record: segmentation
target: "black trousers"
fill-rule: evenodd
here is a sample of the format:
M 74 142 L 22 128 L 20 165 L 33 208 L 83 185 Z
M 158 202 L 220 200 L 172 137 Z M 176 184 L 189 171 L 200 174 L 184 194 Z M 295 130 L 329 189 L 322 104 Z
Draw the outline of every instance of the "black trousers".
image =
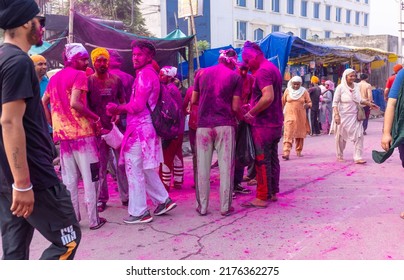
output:
M 319 116 L 319 112 L 320 111 L 311 109 L 310 111 L 311 125 L 311 133 L 312 135 L 316 134 L 320 134 Z
M 73 259 L 81 239 L 81 231 L 71 202 L 70 193 L 62 183 L 44 190 L 34 192 L 35 201 L 33 213 L 27 219 L 12 215 L 10 209 L 12 202 L 12 198 L 11 191 L 6 193 L 0 193 L 0 228 L 2 237 L 3 259 L 8 260 L 29 260 L 29 247 L 33 237 L 34 229 L 37 229 L 51 244 L 43 253 L 40 259 L 52 260 Z

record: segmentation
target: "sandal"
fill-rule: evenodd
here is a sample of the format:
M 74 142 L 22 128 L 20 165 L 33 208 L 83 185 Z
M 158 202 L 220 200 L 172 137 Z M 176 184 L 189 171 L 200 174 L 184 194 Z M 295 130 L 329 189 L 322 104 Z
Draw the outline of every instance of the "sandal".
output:
M 282 158 L 285 160 L 289 160 L 289 155 L 282 155 Z
M 107 221 L 105 218 L 99 217 L 99 222 L 96 226 L 90 227 L 90 230 L 96 230 L 102 227 Z
M 364 164 L 367 162 L 365 160 L 361 159 L 360 160 L 356 160 L 355 163 L 358 164 Z
M 241 204 L 242 207 L 247 208 L 266 208 L 267 206 L 266 202 L 262 204 L 257 204 L 253 202 L 257 200 L 252 200 L 254 201 L 246 201 Z

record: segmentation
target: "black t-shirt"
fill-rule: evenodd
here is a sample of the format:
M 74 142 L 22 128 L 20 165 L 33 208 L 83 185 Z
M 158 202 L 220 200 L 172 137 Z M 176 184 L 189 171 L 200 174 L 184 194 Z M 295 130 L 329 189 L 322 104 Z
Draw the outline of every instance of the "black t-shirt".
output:
M 41 190 L 57 184 L 59 180 L 54 169 L 52 162 L 52 151 L 49 133 L 42 105 L 40 99 L 39 83 L 34 68 L 33 62 L 26 53 L 16 46 L 7 43 L 0 46 L 0 96 L 1 104 L 22 99 L 26 101 L 26 109 L 23 118 L 23 124 L 25 131 L 26 140 L 27 158 L 30 175 L 30 179 L 35 191 Z M 11 188 L 11 185 L 14 181 L 12 175 L 6 156 L 4 146 L 2 133 L 0 133 L 0 165 L 5 178 L 6 186 L 2 183 L 0 188 Z M 0 108 L 0 116 L 2 112 L 2 105 Z

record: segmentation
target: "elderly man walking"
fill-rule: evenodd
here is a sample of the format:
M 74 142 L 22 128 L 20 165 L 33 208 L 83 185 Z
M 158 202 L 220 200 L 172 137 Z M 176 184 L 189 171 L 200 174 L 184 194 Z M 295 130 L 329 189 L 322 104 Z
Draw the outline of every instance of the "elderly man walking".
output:
M 242 204 L 243 207 L 252 207 L 263 208 L 267 207 L 267 200 L 276 201 L 279 190 L 280 167 L 278 155 L 278 144 L 281 138 L 283 121 L 282 102 L 282 78 L 280 72 L 275 65 L 265 59 L 263 52 L 257 44 L 247 41 L 244 45 L 242 56 L 244 63 L 247 64 L 255 78 L 251 101 L 251 109 L 244 115 L 244 119 L 252 125 L 252 134 L 256 152 L 256 158 L 255 163 L 257 174 L 257 191 L 256 198 L 251 201 L 247 201 Z
M 217 150 L 220 175 L 220 208 L 221 214 L 225 216 L 230 215 L 234 208 L 231 206 L 234 186 L 235 150 L 235 133 L 236 119 L 235 112 L 239 111 L 242 87 L 242 81 L 241 76 L 234 71 L 237 61 L 237 53 L 232 49 L 222 50 L 219 59 L 219 64 L 205 69 L 201 74 L 196 77 L 191 104 L 197 104 L 199 99 L 198 116 L 198 126 L 196 135 L 198 182 L 196 187 L 197 211 L 200 215 L 206 215 L 208 210 L 210 187 L 210 168 L 212 159 L 213 149 Z
M 73 205 L 76 213 L 77 219 L 81 221 L 78 196 L 78 182 L 81 174 L 83 180 L 84 190 L 84 200 L 89 220 L 89 226 L 92 231 L 101 227 L 106 223 L 106 219 L 98 217 L 97 204 L 97 199 L 99 188 L 99 170 L 100 166 L 98 152 L 96 136 L 101 130 L 101 120 L 99 116 L 91 111 L 87 106 L 87 93 L 88 89 L 87 78 L 85 72 L 89 62 L 89 56 L 87 51 L 82 44 L 76 43 L 66 44 L 64 54 L 65 68 L 56 73 L 50 80 L 42 101 L 48 121 L 53 127 L 55 141 L 60 141 L 60 151 L 62 174 L 62 179 L 71 193 Z M 48 107 L 49 102 L 53 111 L 51 113 Z

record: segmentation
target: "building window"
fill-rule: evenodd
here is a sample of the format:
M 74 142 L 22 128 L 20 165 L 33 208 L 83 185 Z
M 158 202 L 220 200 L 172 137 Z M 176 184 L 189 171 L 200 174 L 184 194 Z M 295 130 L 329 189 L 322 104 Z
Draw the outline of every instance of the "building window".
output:
M 369 4 L 369 1 L 367 0 L 364 1 L 365 4 Z
M 263 39 L 264 35 L 264 33 L 263 29 L 259 28 L 255 30 L 254 31 L 254 41 L 258 41 L 262 39 Z
M 255 0 L 255 8 L 259 10 L 263 10 L 263 0 Z
M 308 1 L 302 0 L 301 3 L 301 16 L 306 17 L 307 17 L 307 9 Z
M 244 7 L 246 7 L 246 0 L 236 0 L 237 6 Z
M 326 11 L 325 19 L 329 21 L 331 20 L 331 5 L 326 5 L 325 11 Z
M 271 33 L 272 32 L 279 32 L 280 30 L 280 25 L 272 25 Z
M 320 3 L 315 2 L 313 5 L 313 18 L 318 19 L 320 18 Z
M 280 7 L 279 0 L 272 0 L 272 12 L 280 12 Z
M 331 38 L 331 31 L 325 31 L 325 38 L 328 38 L 326 39 Z
M 246 40 L 247 24 L 247 22 L 245 21 L 237 21 L 237 39 L 240 40 Z
M 346 23 L 349 24 L 351 23 L 351 10 L 346 10 Z
M 341 18 L 342 8 L 338 7 L 336 9 L 336 18 L 335 18 L 337 22 L 341 22 Z
M 300 31 L 300 38 L 303 39 L 307 39 L 307 28 L 301 28 Z
M 293 15 L 294 13 L 294 0 L 287 0 L 287 13 Z
M 360 24 L 360 12 L 355 12 L 355 24 L 358 25 Z
M 364 16 L 364 26 L 368 26 L 368 14 L 365 13 Z

